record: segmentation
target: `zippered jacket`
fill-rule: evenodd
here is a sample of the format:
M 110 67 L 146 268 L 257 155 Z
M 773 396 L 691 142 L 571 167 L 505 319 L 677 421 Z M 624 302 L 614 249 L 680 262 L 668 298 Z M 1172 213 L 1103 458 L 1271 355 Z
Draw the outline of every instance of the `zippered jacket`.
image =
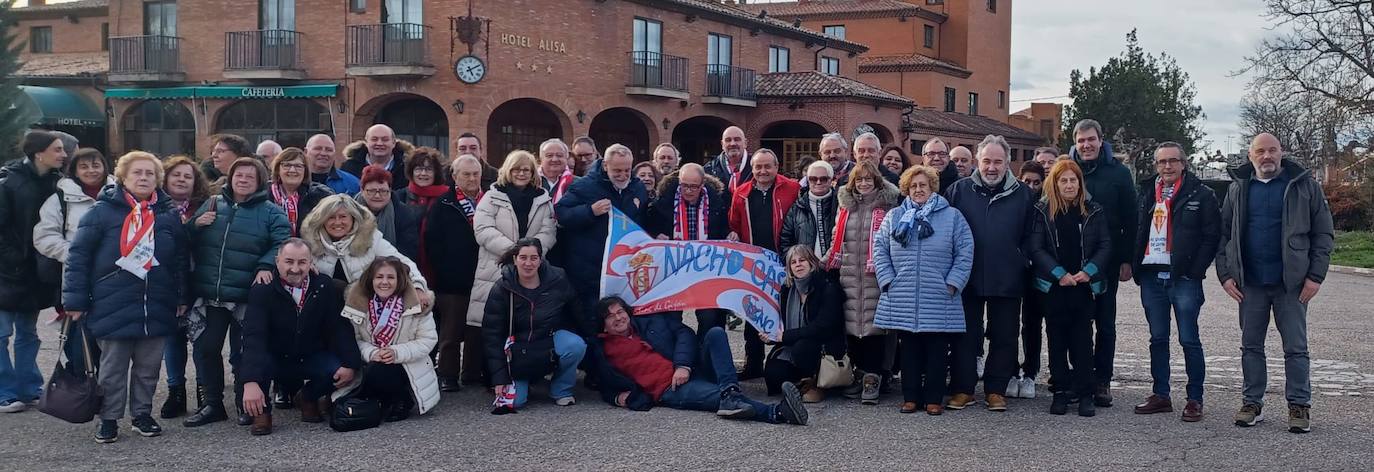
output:
M 275 266 L 275 258 L 280 245 L 291 236 L 291 227 L 285 212 L 270 201 L 268 189 L 263 188 L 242 202 L 233 202 L 231 187 L 225 186 L 221 195 L 216 195 L 206 202 L 186 224 L 193 240 L 195 266 L 192 289 L 194 297 L 223 302 L 247 302 L 250 289 L 259 270 L 272 270 Z M 217 213 L 213 223 L 204 227 L 196 227 L 195 220 L 211 209 Z

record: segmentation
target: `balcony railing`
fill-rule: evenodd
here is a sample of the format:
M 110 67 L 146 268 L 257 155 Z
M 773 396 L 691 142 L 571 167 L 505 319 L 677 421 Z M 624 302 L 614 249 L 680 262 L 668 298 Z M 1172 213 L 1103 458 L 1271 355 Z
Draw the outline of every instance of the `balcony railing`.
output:
M 109 48 L 110 74 L 146 75 L 175 74 L 183 72 L 179 57 L 179 37 L 150 35 L 146 36 L 114 37 L 109 39 Z
M 629 53 L 630 59 L 630 74 L 628 86 L 684 92 L 688 92 L 688 59 L 649 51 L 633 51 Z
M 720 64 L 707 64 L 706 69 L 706 90 L 704 96 L 753 101 L 756 100 L 755 85 L 756 71 L 749 69 Z
M 226 32 L 225 70 L 297 70 L 302 69 L 300 62 L 299 45 L 304 35 L 298 32 L 289 30 L 255 30 L 247 31 Z
M 430 28 L 422 24 L 403 23 L 349 25 L 346 32 L 346 67 L 395 66 L 432 66 L 426 41 Z

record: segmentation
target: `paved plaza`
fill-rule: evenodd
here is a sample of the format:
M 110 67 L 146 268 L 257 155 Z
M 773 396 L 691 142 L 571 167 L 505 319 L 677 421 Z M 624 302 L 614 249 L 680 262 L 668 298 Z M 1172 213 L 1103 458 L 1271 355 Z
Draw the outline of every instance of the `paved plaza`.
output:
M 79 470 L 529 470 L 1016 470 L 1326 470 L 1359 471 L 1374 468 L 1374 417 L 1369 402 L 1374 392 L 1374 333 L 1370 328 L 1374 304 L 1374 277 L 1332 273 L 1309 313 L 1314 397 L 1312 434 L 1288 434 L 1282 392 L 1282 354 L 1274 331 L 1267 342 L 1271 371 L 1266 422 L 1248 430 L 1232 426 L 1231 417 L 1240 402 L 1239 333 L 1235 305 L 1211 278 L 1206 283 L 1208 299 L 1201 324 L 1208 365 L 1206 417 L 1200 424 L 1184 424 L 1176 413 L 1137 417 L 1129 408 L 1149 394 L 1147 330 L 1134 284 L 1124 285 L 1120 301 L 1116 407 L 1099 409 L 1097 418 L 1048 415 L 1049 395 L 1041 384 L 1038 399 L 1010 399 L 1010 412 L 993 413 L 977 408 L 935 416 L 898 414 L 899 394 L 886 395 L 876 408 L 836 397 L 811 407 L 811 424 L 803 428 L 721 420 L 710 414 L 656 408 L 648 413 L 613 409 L 579 386 L 577 406 L 561 408 L 540 400 L 516 415 L 488 415 L 491 394 L 473 389 L 446 395 L 432 414 L 362 432 L 339 434 L 322 425 L 300 423 L 294 411 L 279 412 L 274 435 L 250 438 L 247 428 L 224 422 L 190 431 L 177 420 L 162 421 L 166 434 L 157 438 L 138 437 L 123 419 L 119 442 L 99 446 L 92 439 L 96 424 L 71 425 L 34 411 L 0 416 L 0 471 Z M 44 345 L 38 362 L 47 372 L 56 356 L 56 330 L 41 326 Z M 1181 351 L 1174 346 L 1175 400 L 1184 396 Z M 761 382 L 746 382 L 747 393 L 763 395 Z M 739 330 L 731 333 L 737 354 L 743 352 Z M 166 389 L 159 387 L 158 406 Z

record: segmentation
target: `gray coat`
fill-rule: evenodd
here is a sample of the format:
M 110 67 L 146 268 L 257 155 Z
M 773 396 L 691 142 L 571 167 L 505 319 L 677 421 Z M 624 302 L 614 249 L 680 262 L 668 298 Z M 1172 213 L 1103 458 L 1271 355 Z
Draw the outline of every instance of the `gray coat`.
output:
M 1281 171 L 1289 180 L 1284 193 L 1284 206 L 1282 214 L 1282 235 L 1284 251 L 1282 259 L 1284 288 L 1293 291 L 1300 290 L 1306 279 L 1321 283 L 1326 277 L 1334 244 L 1333 220 L 1320 184 L 1311 178 L 1311 173 L 1293 161 L 1282 160 Z M 1216 271 L 1220 282 L 1234 278 L 1241 287 L 1245 285 L 1241 246 L 1244 236 L 1248 184 L 1252 180 L 1254 169 L 1252 164 L 1247 164 L 1232 172 L 1233 180 L 1221 209 L 1221 249 L 1216 259 Z

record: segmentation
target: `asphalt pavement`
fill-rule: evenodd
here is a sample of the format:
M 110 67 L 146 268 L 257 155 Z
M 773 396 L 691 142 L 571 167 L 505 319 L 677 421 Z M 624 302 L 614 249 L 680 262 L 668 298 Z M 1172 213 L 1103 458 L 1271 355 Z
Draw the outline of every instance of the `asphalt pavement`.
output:
M 1240 404 L 1239 330 L 1236 304 L 1209 278 L 1200 329 L 1208 363 L 1206 418 L 1200 423 L 1181 423 L 1178 413 L 1140 416 L 1130 410 L 1149 394 L 1148 332 L 1134 284 L 1124 284 L 1119 299 L 1116 405 L 1091 418 L 1049 415 L 1049 395 L 1042 382 L 1036 399 L 1010 399 L 1010 411 L 996 414 L 977 407 L 938 416 L 899 414 L 900 393 L 885 395 L 878 406 L 864 406 L 836 395 L 811 407 L 811 424 L 804 427 L 728 421 L 710 414 L 657 408 L 649 412 L 620 411 L 601 402 L 595 393 L 578 387 L 579 405 L 555 407 L 537 386 L 532 404 L 516 415 L 490 416 L 491 393 L 472 388 L 445 397 L 432 413 L 372 430 L 340 434 L 323 425 L 300 423 L 294 410 L 278 412 L 273 435 L 251 438 L 246 428 L 225 422 L 194 429 L 183 428 L 178 420 L 160 420 L 166 433 L 158 438 L 137 437 L 124 419 L 118 443 L 104 445 L 93 442 L 95 423 L 72 425 L 34 411 L 0 415 L 0 471 L 73 470 L 571 470 L 1065 470 L 1374 470 L 1374 419 L 1368 399 L 1374 396 L 1374 343 L 1370 343 L 1374 295 L 1374 277 L 1332 273 L 1309 312 L 1314 399 L 1311 434 L 1287 433 L 1282 384 L 1282 354 L 1277 333 L 1271 329 L 1267 344 L 1270 372 L 1265 422 L 1254 428 L 1236 428 L 1230 419 Z M 38 360 L 46 375 L 56 359 L 56 329 L 39 327 L 44 343 Z M 1182 357 L 1175 338 L 1172 358 L 1177 412 L 1181 413 L 1184 383 Z M 762 381 L 745 382 L 745 392 L 763 398 Z M 741 332 L 730 332 L 736 354 L 742 353 Z M 166 386 L 159 386 L 156 408 L 162 401 Z

